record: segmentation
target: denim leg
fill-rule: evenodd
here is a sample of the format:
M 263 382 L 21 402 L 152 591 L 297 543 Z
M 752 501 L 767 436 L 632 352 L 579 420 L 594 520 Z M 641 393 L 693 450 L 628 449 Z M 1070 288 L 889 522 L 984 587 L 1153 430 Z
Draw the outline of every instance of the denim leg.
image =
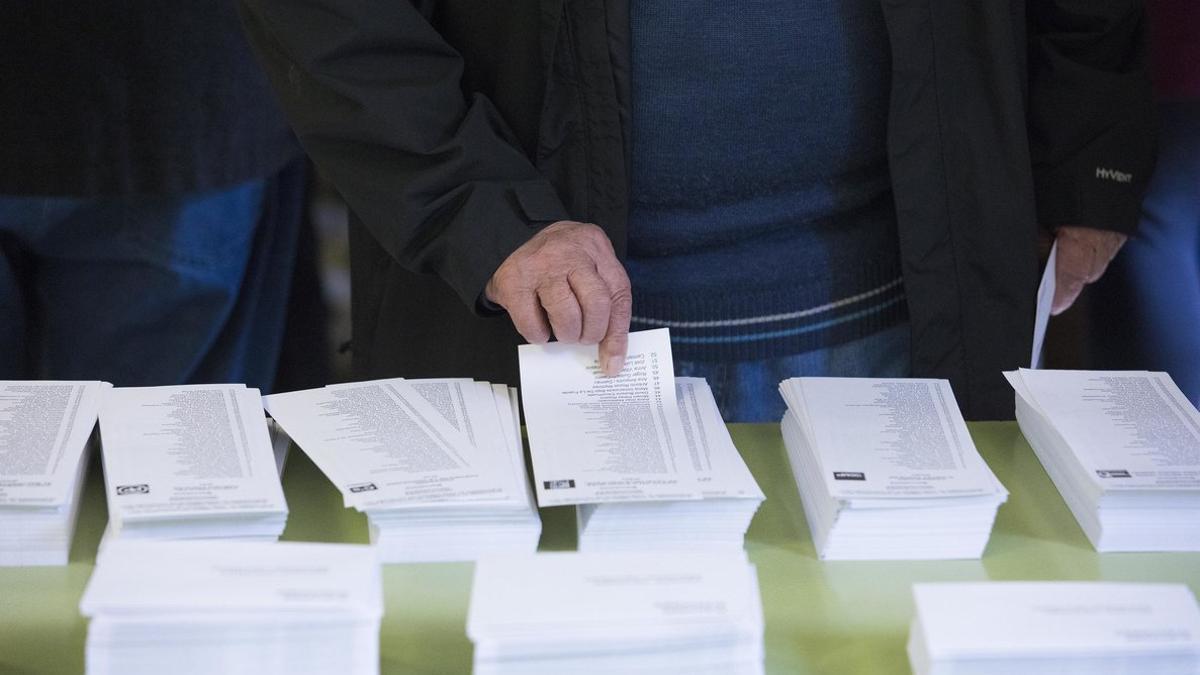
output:
M 193 380 L 203 382 L 242 382 L 269 395 L 275 381 L 282 348 L 303 213 L 307 174 L 306 160 L 297 160 L 264 182 L 261 213 L 238 296 L 223 330 L 193 375 Z
M 1095 289 L 1093 306 L 1094 318 L 1092 339 L 1098 368 L 1163 370 L 1169 373 L 1193 404 L 1200 405 L 1200 103 L 1163 104 L 1160 111 L 1160 158 L 1144 202 L 1138 233 L 1123 248 Z
M 28 328 L 27 313 L 27 292 L 18 270 L 21 264 L 22 254 L 17 243 L 8 237 L 0 238 L 0 379 L 28 379 L 33 376 L 29 365 L 27 333 Z M 0 201 L 0 214 L 5 210 Z M 0 216 L 0 229 L 2 225 L 3 214 Z
M 911 328 L 908 322 L 861 339 L 836 346 L 824 351 L 825 357 L 824 371 L 826 376 L 885 378 L 903 378 L 911 376 Z M 784 375 L 781 379 L 795 375 Z
M 723 418 L 727 420 L 738 411 L 729 406 L 736 403 L 736 398 L 730 396 L 729 391 L 731 364 L 722 362 L 686 361 L 676 361 L 674 365 L 676 375 L 680 377 L 689 377 L 702 378 L 706 380 L 713 394 Z
M 810 376 L 857 377 L 907 377 L 910 373 L 910 325 L 905 323 L 867 337 L 823 350 L 816 350 L 796 355 L 760 361 L 731 363 L 712 363 L 685 361 L 676 363 L 676 373 L 682 376 L 705 377 L 709 382 L 725 422 L 776 422 L 781 418 L 786 406 L 778 391 L 778 384 L 789 377 Z
M 76 200 L 12 195 L 0 195 L 0 379 L 34 379 L 38 375 L 32 350 L 38 342 L 33 315 L 33 282 L 37 261 L 29 249 L 29 242 L 52 224 L 70 215 L 76 207 Z
M 67 218 L 46 228 L 32 245 L 39 261 L 34 279 L 36 316 L 41 328 L 40 377 L 61 379 L 104 379 L 120 386 L 176 384 L 197 381 L 198 370 L 228 327 L 245 278 L 263 202 L 263 183 L 256 181 L 225 190 L 201 194 L 86 200 Z M 228 363 L 221 379 L 238 382 L 242 363 Z

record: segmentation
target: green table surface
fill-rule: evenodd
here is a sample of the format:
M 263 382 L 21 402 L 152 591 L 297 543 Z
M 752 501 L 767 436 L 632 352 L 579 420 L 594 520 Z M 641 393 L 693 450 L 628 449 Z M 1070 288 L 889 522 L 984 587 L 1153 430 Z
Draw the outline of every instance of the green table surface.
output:
M 905 647 L 912 610 L 912 582 L 1000 580 L 1092 580 L 1182 582 L 1200 594 L 1200 554 L 1096 554 L 1013 422 L 970 424 L 978 448 L 1011 495 L 1001 508 L 982 561 L 867 562 L 821 562 L 816 559 L 777 425 L 731 425 L 733 438 L 767 497 L 747 534 L 747 548 L 758 569 L 766 621 L 766 664 L 768 673 L 909 673 Z M 107 517 L 98 462 L 92 462 L 69 566 L 45 568 L 0 568 L 0 673 L 82 673 L 86 622 L 78 613 L 78 602 L 92 569 L 95 551 Z M 382 673 L 464 673 L 470 670 L 472 648 L 464 633 L 472 568 L 469 563 L 385 565 L 384 586 L 386 611 L 381 630 Z M 291 451 L 283 478 L 290 514 L 284 540 L 365 543 L 367 534 L 365 516 L 344 508 L 339 494 L 300 451 Z M 542 550 L 571 550 L 576 544 L 570 507 L 543 508 Z

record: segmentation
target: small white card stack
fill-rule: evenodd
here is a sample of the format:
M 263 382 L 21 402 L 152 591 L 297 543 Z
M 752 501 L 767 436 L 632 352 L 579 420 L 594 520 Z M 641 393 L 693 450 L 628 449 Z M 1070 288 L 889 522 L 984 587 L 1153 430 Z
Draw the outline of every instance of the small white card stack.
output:
M 742 548 L 745 532 L 764 497 L 729 436 L 707 383 L 702 378 L 674 378 L 668 330 L 632 332 L 624 370 L 615 378 L 601 375 L 595 346 L 557 344 L 520 346 L 519 350 L 525 411 L 539 501 L 542 506 L 578 505 L 579 550 L 612 550 Z
M 1008 494 L 977 452 L 947 381 L 924 379 L 792 378 L 779 384 L 788 409 L 782 422 L 783 436 L 807 520 L 819 557 L 826 560 L 920 559 L 957 559 L 980 558 L 989 538 L 997 510 Z
M 373 547 L 327 544 L 208 541 L 115 541 L 105 548 L 82 599 L 81 612 L 90 619 L 86 644 L 86 665 L 89 675 L 212 675 L 290 675 L 338 673 L 365 675 L 379 673 L 379 629 L 383 610 L 380 566 Z
M 1094 675 L 1195 675 L 1200 672 L 1200 611 L 1190 590 L 1184 585 L 1160 584 L 1079 582 L 989 582 L 917 584 L 913 587 L 916 611 L 907 648 L 914 675 L 1056 675 L 1067 673 Z
M 288 511 L 277 470 L 276 458 L 258 390 L 235 384 L 111 389 L 100 412 L 101 443 L 110 523 L 101 546 L 108 546 L 113 539 L 159 539 L 224 538 L 276 540 L 285 528 Z
M 1054 371 L 1025 369 L 1005 374 L 1016 391 L 1016 416 L 1021 430 L 1096 551 L 1200 551 L 1200 415 L 1166 373 L 1138 371 Z
M 763 618 L 755 569 L 741 552 L 695 554 L 686 556 L 645 553 L 558 553 L 481 559 L 476 567 L 466 632 L 474 644 L 474 671 L 475 675 L 587 673 L 756 674 L 763 670 Z
M 338 385 L 265 397 L 264 401 L 273 418 L 342 492 L 346 506 L 367 513 L 373 543 L 378 544 L 383 562 L 465 561 L 493 552 L 534 552 L 540 537 L 541 523 L 526 476 L 515 389 L 467 379 L 417 380 L 392 379 Z
M 88 461 L 88 448 L 103 396 L 110 384 L 92 381 L 0 381 L 0 566 L 67 565 Z

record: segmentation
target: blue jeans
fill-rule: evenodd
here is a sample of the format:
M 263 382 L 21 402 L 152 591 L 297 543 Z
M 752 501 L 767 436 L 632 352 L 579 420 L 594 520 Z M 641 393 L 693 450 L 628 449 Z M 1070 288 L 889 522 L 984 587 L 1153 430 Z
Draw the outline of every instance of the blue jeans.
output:
M 300 208 L 276 202 L 283 191 L 298 199 L 302 193 L 271 178 L 203 194 L 101 198 L 0 197 L 0 379 L 103 379 L 121 387 L 207 382 L 241 382 L 268 390 L 273 380 L 281 342 Z
M 1107 369 L 1146 369 L 1167 371 L 1194 405 L 1200 405 L 1200 101 L 1161 104 L 1159 158 L 1143 204 L 1138 233 L 1128 241 L 1093 291 L 1093 322 L 1091 337 L 1096 366 Z
M 707 378 L 725 422 L 779 422 L 786 405 L 778 392 L 778 384 L 785 378 L 807 376 L 874 377 L 908 377 L 911 370 L 910 345 L 910 325 L 905 323 L 864 338 L 825 349 L 769 360 L 731 363 L 715 362 L 677 361 L 675 367 L 678 376 Z

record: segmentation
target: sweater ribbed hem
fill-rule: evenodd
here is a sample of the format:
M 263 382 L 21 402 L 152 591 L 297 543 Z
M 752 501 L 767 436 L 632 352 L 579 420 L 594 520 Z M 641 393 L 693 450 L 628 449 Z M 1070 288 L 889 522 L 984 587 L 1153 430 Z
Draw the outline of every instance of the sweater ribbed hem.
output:
M 634 289 L 634 315 L 631 324 L 633 330 L 668 327 L 671 331 L 673 353 L 676 359 L 699 361 L 745 361 L 775 358 L 807 352 L 863 338 L 900 324 L 908 318 L 903 282 L 890 266 L 884 266 L 863 278 L 862 291 L 830 300 L 816 298 L 797 287 L 784 286 L 756 291 L 713 295 L 708 293 L 674 294 L 650 294 Z

